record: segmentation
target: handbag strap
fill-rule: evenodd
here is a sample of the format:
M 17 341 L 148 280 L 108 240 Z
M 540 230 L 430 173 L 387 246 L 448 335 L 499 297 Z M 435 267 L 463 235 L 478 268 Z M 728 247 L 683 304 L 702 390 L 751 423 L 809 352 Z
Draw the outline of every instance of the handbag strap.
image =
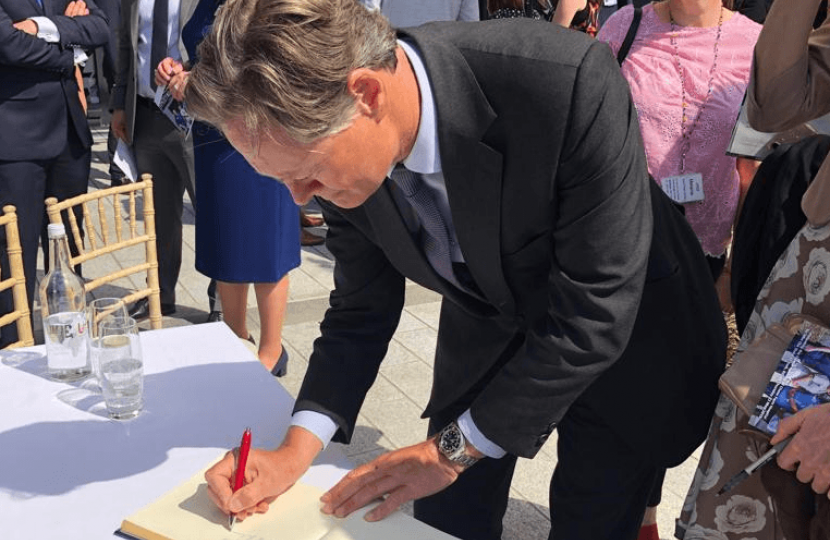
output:
M 634 16 L 624 40 L 617 54 L 617 60 L 620 66 L 622 65 L 627 55 L 636 36 L 637 32 L 642 16 L 642 7 L 634 7 Z

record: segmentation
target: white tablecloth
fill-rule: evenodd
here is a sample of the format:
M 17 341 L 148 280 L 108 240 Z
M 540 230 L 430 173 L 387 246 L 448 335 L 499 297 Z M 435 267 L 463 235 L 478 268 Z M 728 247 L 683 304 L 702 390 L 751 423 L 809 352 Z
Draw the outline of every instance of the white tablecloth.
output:
M 101 396 L 83 390 L 82 385 L 52 382 L 46 375 L 46 361 L 42 347 L 0 352 L 0 538 L 7 540 L 83 540 L 110 539 L 123 519 L 196 473 L 238 443 L 246 426 L 252 427 L 255 447 L 276 447 L 287 428 L 293 399 L 222 322 L 141 333 L 145 370 L 145 409 L 138 418 L 123 423 L 107 419 Z M 304 478 L 304 482 L 323 488 L 331 487 L 351 466 L 338 450 L 329 448 Z

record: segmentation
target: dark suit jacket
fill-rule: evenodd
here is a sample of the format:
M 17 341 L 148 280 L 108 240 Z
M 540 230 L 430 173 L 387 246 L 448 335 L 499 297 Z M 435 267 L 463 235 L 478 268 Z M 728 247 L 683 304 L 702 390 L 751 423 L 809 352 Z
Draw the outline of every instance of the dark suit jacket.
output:
M 463 396 L 472 394 L 473 419 L 486 436 L 513 454 L 532 458 L 576 399 L 597 411 L 627 442 L 667 464 L 679 463 L 704 439 L 718 393 L 715 385 L 725 358 L 725 328 L 702 251 L 683 217 L 648 177 L 635 111 L 626 85 L 607 47 L 583 35 L 537 21 L 504 20 L 464 24 L 438 23 L 402 31 L 402 37 L 412 39 L 423 56 L 436 101 L 441 158 L 453 220 L 462 252 L 485 301 L 466 295 L 436 275 L 412 238 L 393 200 L 389 179 L 362 207 L 346 211 L 321 200 L 329 227 L 327 245 L 336 258 L 335 287 L 296 407 L 330 415 L 340 427 L 335 440 L 348 441 L 365 394 L 375 378 L 403 306 L 405 276 L 444 295 L 434 369 L 434 385 L 425 416 L 456 407 Z
M 40 8 L 36 0 L 0 0 L 0 127 L 0 160 L 36 160 L 54 158 L 65 148 L 69 129 L 73 129 L 84 146 L 89 147 L 92 141 L 85 115 L 78 97 L 78 87 L 74 77 L 74 57 L 72 47 L 79 47 L 90 50 L 107 42 L 108 36 L 107 19 L 91 0 L 87 2 L 89 15 L 72 18 L 63 16 L 68 0 L 43 0 L 44 7 Z M 60 33 L 60 43 L 48 43 L 36 37 L 14 29 L 11 24 L 35 16 L 46 16 L 54 22 Z

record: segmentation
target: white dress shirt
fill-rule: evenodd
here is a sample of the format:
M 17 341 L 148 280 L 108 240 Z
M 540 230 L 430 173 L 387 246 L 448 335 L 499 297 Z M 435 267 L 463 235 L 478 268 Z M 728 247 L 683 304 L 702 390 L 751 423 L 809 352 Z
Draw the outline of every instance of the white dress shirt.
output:
M 424 181 L 433 192 L 438 208 L 447 226 L 451 238 L 452 256 L 453 262 L 464 262 L 463 256 L 458 245 L 454 227 L 452 221 L 444 176 L 442 170 L 438 143 L 437 120 L 433 96 L 424 64 L 417 51 L 410 44 L 400 41 L 398 43 L 406 54 L 412 66 L 420 90 L 421 114 L 415 142 L 409 155 L 404 159 L 403 164 L 407 169 L 421 174 Z M 331 440 L 337 430 L 337 426 L 331 418 L 318 412 L 305 410 L 296 412 L 292 418 L 292 424 L 305 428 L 319 438 L 325 447 Z M 468 408 L 457 421 L 463 434 L 474 447 L 485 455 L 492 458 L 500 458 L 507 454 L 504 450 L 484 436 L 476 426 Z
M 154 80 L 154 73 L 157 66 L 150 66 L 152 44 L 154 0 L 138 0 L 138 37 L 136 55 L 137 53 L 137 91 L 139 95 L 153 100 L 155 93 L 152 84 Z M 168 0 L 168 15 L 167 56 L 181 62 L 181 56 L 178 45 L 179 41 L 180 0 Z

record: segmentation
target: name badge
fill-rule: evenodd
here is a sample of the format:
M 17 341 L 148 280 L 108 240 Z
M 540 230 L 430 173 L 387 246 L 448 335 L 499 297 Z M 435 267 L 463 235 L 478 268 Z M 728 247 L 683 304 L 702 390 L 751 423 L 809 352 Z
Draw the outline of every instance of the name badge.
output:
M 701 173 L 686 173 L 681 175 L 667 177 L 661 180 L 661 186 L 666 195 L 675 202 L 681 204 L 692 202 L 704 201 L 704 193 Z

